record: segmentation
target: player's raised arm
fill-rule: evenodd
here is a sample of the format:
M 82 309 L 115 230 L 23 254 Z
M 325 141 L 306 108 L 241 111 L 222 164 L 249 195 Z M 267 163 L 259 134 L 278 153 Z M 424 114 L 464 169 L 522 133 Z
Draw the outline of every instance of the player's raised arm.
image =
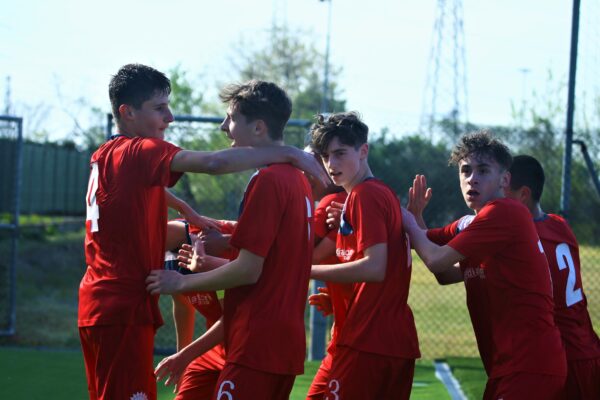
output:
M 414 249 L 430 271 L 435 274 L 441 273 L 446 271 L 450 268 L 455 268 L 454 265 L 465 258 L 464 256 L 449 246 L 439 246 L 428 239 L 426 230 L 420 227 L 412 214 L 402 207 L 402 216 L 403 226 L 405 230 L 410 237 L 411 242 Z
M 263 147 L 239 147 L 210 152 L 182 150 L 175 155 L 171 163 L 171 170 L 179 172 L 193 172 L 213 174 L 223 174 L 242 171 L 270 164 L 281 163 L 289 163 L 311 175 L 319 179 L 325 184 L 328 180 L 325 171 L 313 156 L 301 150 L 291 146 L 265 146 Z

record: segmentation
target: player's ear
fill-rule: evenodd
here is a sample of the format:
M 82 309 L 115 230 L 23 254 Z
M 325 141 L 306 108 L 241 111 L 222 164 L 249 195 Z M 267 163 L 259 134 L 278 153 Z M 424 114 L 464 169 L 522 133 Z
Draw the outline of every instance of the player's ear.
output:
M 510 183 L 511 175 L 509 171 L 504 171 L 501 176 L 500 181 L 500 186 L 501 188 L 505 188 L 509 187 Z
M 255 134 L 259 136 L 268 135 L 268 128 L 265 122 L 261 119 L 257 119 L 255 122 L 255 126 L 254 128 Z
M 132 107 L 129 105 L 125 104 L 121 104 L 118 109 L 121 119 L 128 120 L 132 119 L 134 115 L 134 111 Z
M 532 197 L 532 193 L 531 189 L 527 186 L 523 186 L 520 190 L 520 197 L 522 201 L 528 203 L 530 202 Z
M 369 147 L 368 143 L 364 143 L 364 144 L 360 146 L 359 151 L 360 155 L 360 159 L 366 159 L 368 156 Z

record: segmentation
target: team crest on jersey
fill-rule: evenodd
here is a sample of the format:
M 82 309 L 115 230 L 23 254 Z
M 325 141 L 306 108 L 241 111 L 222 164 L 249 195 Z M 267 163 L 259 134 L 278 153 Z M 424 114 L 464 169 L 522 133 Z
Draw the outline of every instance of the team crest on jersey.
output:
M 141 392 L 136 392 L 138 393 L 134 393 L 130 398 L 130 400 L 148 400 L 148 396 L 145 393 Z

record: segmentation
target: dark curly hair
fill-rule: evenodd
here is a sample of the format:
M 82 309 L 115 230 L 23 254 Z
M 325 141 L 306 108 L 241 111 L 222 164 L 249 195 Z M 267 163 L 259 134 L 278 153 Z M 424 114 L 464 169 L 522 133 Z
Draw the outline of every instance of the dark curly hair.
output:
M 498 163 L 504 170 L 508 170 L 512 163 L 512 157 L 507 146 L 497 139 L 493 137 L 489 130 L 482 130 L 467 134 L 461 137 L 460 142 L 453 148 L 449 161 L 449 165 L 458 165 L 460 161 L 471 155 L 478 157 L 488 157 Z
M 283 132 L 292 111 L 292 102 L 284 90 L 274 83 L 257 80 L 252 80 L 242 84 L 233 84 L 229 85 L 222 90 L 219 96 L 222 101 L 237 109 L 248 121 L 263 120 L 267 126 L 270 138 L 274 140 L 281 140 L 283 137 Z
M 355 112 L 346 112 L 342 113 L 335 113 L 326 118 L 324 115 L 317 115 L 317 121 L 310 127 L 311 146 L 317 153 L 321 154 L 325 153 L 331 141 L 336 137 L 341 143 L 358 149 L 362 144 L 367 143 L 368 137 L 368 127 L 360 118 L 359 114 Z

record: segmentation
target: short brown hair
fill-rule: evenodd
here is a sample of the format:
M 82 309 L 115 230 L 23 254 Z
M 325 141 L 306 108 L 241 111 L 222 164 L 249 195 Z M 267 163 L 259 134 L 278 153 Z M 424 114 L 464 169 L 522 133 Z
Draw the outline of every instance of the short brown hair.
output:
M 453 148 L 449 161 L 449 165 L 458 165 L 460 161 L 471 155 L 478 157 L 489 157 L 498 163 L 504 170 L 508 170 L 512 163 L 512 157 L 507 146 L 497 139 L 493 137 L 489 130 L 480 130 L 462 136 L 459 143 Z
M 258 119 L 263 120 L 267 126 L 269 135 L 272 140 L 281 140 L 283 137 L 283 132 L 292 111 L 292 103 L 285 91 L 274 83 L 257 80 L 252 80 L 242 84 L 232 84 L 225 87 L 221 92 L 219 96 L 222 101 L 235 108 L 250 121 L 254 121 Z
M 345 112 L 343 113 L 335 113 L 326 118 L 324 115 L 318 115 L 317 120 L 311 127 L 310 131 L 311 139 L 311 146 L 317 153 L 322 154 L 326 151 L 331 141 L 336 137 L 344 145 L 352 146 L 357 149 L 368 140 L 368 127 L 361 119 L 357 112 Z

